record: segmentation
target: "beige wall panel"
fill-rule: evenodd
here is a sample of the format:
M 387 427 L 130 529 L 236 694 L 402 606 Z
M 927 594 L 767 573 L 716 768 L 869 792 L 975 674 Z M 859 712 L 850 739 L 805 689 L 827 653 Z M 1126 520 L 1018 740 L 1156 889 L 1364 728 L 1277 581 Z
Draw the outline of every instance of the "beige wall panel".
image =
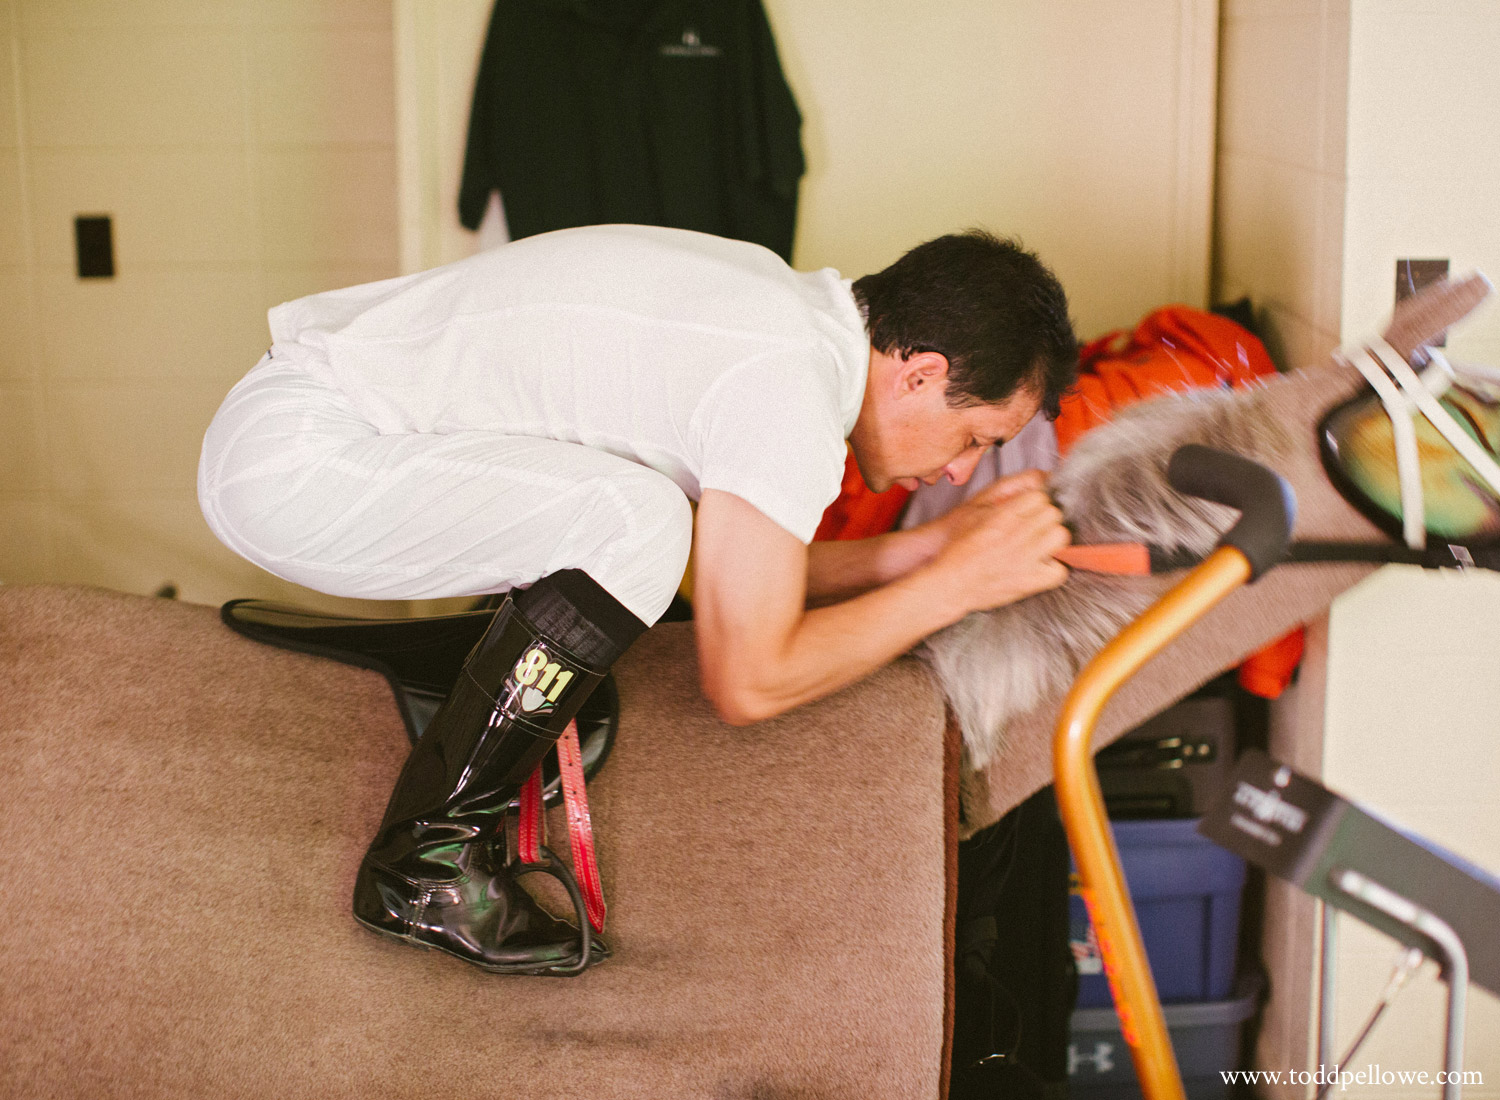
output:
M 1345 220 L 1347 209 L 1347 181 L 1340 175 L 1329 174 L 1321 177 L 1317 182 L 1318 222 L 1316 249 L 1312 262 L 1315 293 L 1311 322 L 1320 330 L 1337 335 L 1341 330 L 1343 281 L 1342 259 L 1345 249 Z
M 1342 177 L 1347 172 L 1348 144 L 1351 16 L 1348 0 L 1322 0 L 1324 14 L 1320 36 L 1322 51 L 1317 63 L 1321 81 L 1317 100 L 1311 105 L 1322 117 L 1321 168 L 1326 173 Z
M 1221 153 L 1216 218 L 1216 265 L 1222 297 L 1252 292 L 1258 306 L 1279 303 L 1312 319 L 1315 309 L 1319 261 L 1318 233 L 1321 216 L 1322 177 L 1312 170 L 1263 158 L 1255 153 Z
M 0 380 L 30 380 L 36 377 L 33 337 L 34 330 L 29 269 L 23 266 L 0 264 Z
M 80 280 L 67 270 L 48 268 L 38 273 L 38 290 L 43 360 L 48 378 L 90 382 L 161 381 L 176 379 L 199 384 L 222 384 L 226 390 L 261 355 L 269 341 L 260 302 L 260 281 L 252 270 L 142 270 L 127 268 L 111 280 Z M 89 324 L 74 323 L 78 317 L 89 317 Z
M 407 605 L 397 602 L 351 600 L 323 595 L 273 576 L 223 547 L 208 528 L 194 500 L 122 497 L 106 501 L 65 503 L 57 509 L 53 522 L 56 532 L 51 580 L 62 582 L 98 584 L 123 591 L 150 594 L 169 583 L 177 587 L 180 600 L 216 606 L 235 598 L 263 598 L 351 614 L 377 617 L 403 614 Z M 6 515 L 4 504 L 0 502 L 0 519 Z
M 265 149 L 258 160 L 264 258 L 269 267 L 354 263 L 390 263 L 394 275 L 397 253 L 394 151 L 388 146 L 284 146 Z
M 120 29 L 105 32 L 37 30 L 26 34 L 23 41 L 24 107 L 29 141 L 40 146 L 138 146 L 168 144 L 239 144 L 244 140 L 245 100 L 242 34 L 226 30 Z
M 389 33 L 392 25 L 392 0 L 249 0 L 251 21 L 262 25 L 273 26 L 360 26 L 376 28 Z
M 1177 3 L 1089 5 L 973 4 L 918 8 L 887 0 L 852 11 L 838 5 L 769 4 L 788 74 L 805 108 L 809 173 L 804 181 L 796 262 L 805 267 L 831 265 L 853 275 L 878 268 L 921 239 L 976 223 L 1019 235 L 1053 265 L 1067 287 L 1082 333 L 1133 323 L 1145 310 L 1175 298 L 1168 274 L 1176 200 L 1178 80 Z
M 1316 361 L 1337 344 L 1341 313 L 1345 119 L 1348 99 L 1348 8 L 1345 0 L 1237 0 L 1223 6 L 1214 271 L 1215 296 L 1221 300 L 1250 295 L 1266 323 L 1265 339 L 1276 361 L 1286 367 Z
M 253 585 L 256 569 L 220 545 L 208 529 L 194 501 L 118 498 L 83 506 L 75 505 L 60 508 L 55 552 L 57 576 L 64 582 L 94 583 L 125 591 L 150 594 L 169 583 L 179 586 L 180 595 L 186 599 L 213 589 Z
M 478 234 L 459 225 L 456 208 L 474 81 L 493 3 L 489 0 L 449 0 L 439 8 L 422 0 L 398 0 L 395 7 L 396 76 L 402 241 L 401 270 L 411 273 L 462 258 L 506 238 L 504 227 L 495 225 L 492 213 Z
M 260 31 L 255 38 L 250 92 L 255 108 L 257 138 L 265 143 L 328 142 L 390 142 L 394 115 L 393 88 L 389 77 L 393 63 L 390 31 L 358 27 L 309 27 Z
M 261 0 L 14 0 L 20 16 L 21 25 L 27 30 L 85 29 L 159 27 L 238 27 L 246 21 L 249 12 Z
M 0 0 L 0 148 L 11 148 L 19 143 L 16 88 L 16 72 L 13 55 L 15 39 L 11 32 L 10 7 L 4 0 Z
M 1486 818 L 1493 822 L 1500 807 L 1500 738 L 1495 737 L 1496 715 L 1500 713 L 1500 574 L 1483 570 L 1461 573 L 1392 566 L 1383 569 L 1339 599 L 1334 608 L 1328 695 L 1329 735 L 1325 745 L 1324 765 L 1346 793 L 1392 811 L 1438 806 L 1442 812 L 1421 821 L 1409 813 L 1404 819 L 1431 839 L 1484 866 L 1497 866 L 1500 849 L 1479 846 L 1473 823 Z
M 1484 868 L 1500 871 L 1500 742 L 1495 735 L 1500 703 L 1500 575 L 1478 569 L 1467 573 L 1428 572 L 1412 567 L 1386 567 L 1337 600 L 1332 615 L 1324 774 L 1332 787 Z M 1443 988 L 1428 972 L 1394 1004 L 1360 1057 L 1388 1068 L 1438 1068 L 1442 1052 Z M 1350 1041 L 1378 993 L 1396 953 L 1395 943 L 1351 920 L 1339 920 L 1337 1046 Z M 1487 1084 L 1500 1078 L 1500 999 L 1471 988 L 1465 1068 L 1483 1072 Z M 1386 1089 L 1394 1096 L 1426 1097 L 1434 1089 Z
M 457 196 L 462 174 L 474 82 L 478 71 L 479 49 L 487 30 L 493 4 L 485 0 L 455 0 L 455 8 L 446 12 L 437 51 L 437 63 L 442 69 L 441 80 L 459 90 L 460 94 L 437 105 L 434 123 L 437 148 L 441 150 L 439 206 L 444 231 L 443 260 L 453 259 L 509 238 L 507 229 L 492 223 L 484 228 L 494 239 L 480 241 L 485 234 L 470 232 L 457 222 Z M 491 196 L 491 205 L 501 201 L 495 196 Z M 495 218 L 492 211 L 485 216 Z
M 147 496 L 190 500 L 196 497 L 196 469 L 204 433 L 227 389 L 220 384 L 154 383 L 134 382 L 114 386 L 58 385 L 48 391 L 46 404 L 50 450 L 48 474 L 53 494 L 59 499 L 118 500 Z
M 1315 1005 L 1317 904 L 1311 897 L 1286 882 L 1267 876 L 1261 958 L 1271 977 L 1272 991 L 1264 1009 L 1254 1065 L 1269 1068 L 1300 1068 L 1315 1056 Z M 1304 659 L 1295 682 L 1269 706 L 1269 750 L 1272 756 L 1308 774 L 1319 774 L 1321 767 L 1329 624 L 1326 614 L 1306 626 Z M 1288 1086 L 1266 1091 L 1265 1100 L 1286 1100 L 1303 1097 L 1308 1090 Z
M 46 583 L 54 579 L 52 547 L 55 512 L 53 506 L 47 502 L 0 499 L 0 584 Z
M 1345 338 L 1351 338 L 1391 306 L 1396 258 L 1450 258 L 1454 271 L 1478 269 L 1500 278 L 1500 220 L 1495 217 L 1496 196 L 1500 196 L 1500 161 L 1493 136 L 1500 131 L 1500 5 L 1489 3 L 1414 4 L 1391 1 L 1356 4 L 1351 41 L 1349 133 L 1350 185 L 1342 308 Z M 1450 351 L 1459 356 L 1500 359 L 1500 307 L 1491 304 L 1451 334 Z M 1392 78 L 1393 72 L 1433 72 L 1434 80 L 1418 85 Z
M 1432 176 L 1449 182 L 1492 178 L 1499 168 L 1492 139 L 1500 120 L 1495 59 L 1500 53 L 1500 8 L 1490 0 L 1449 0 L 1443 3 L 1360 0 L 1356 5 L 1351 44 L 1351 79 L 1358 94 L 1351 98 L 1349 114 L 1349 174 L 1355 178 L 1385 178 L 1397 174 L 1417 179 Z M 1433 65 L 1434 81 L 1416 86 L 1398 74 Z
M 1256 155 L 1313 170 L 1321 170 L 1321 113 L 1307 110 L 1305 105 L 1319 101 L 1321 73 L 1320 20 L 1313 5 L 1310 11 L 1292 19 L 1260 18 L 1226 19 L 1223 32 L 1220 78 L 1221 97 L 1235 108 L 1222 114 L 1219 136 L 1219 149 Z
M 218 267 L 252 263 L 256 257 L 251 184 L 246 178 L 243 154 L 234 149 L 42 149 L 29 155 L 32 203 L 39 263 L 75 270 L 74 216 L 106 212 L 113 217 L 116 269 L 121 272 L 136 265 L 204 264 Z
M 24 211 L 21 158 L 15 149 L 0 149 L 0 264 L 27 264 L 29 260 L 23 216 Z
M 1317 972 L 1316 943 L 1304 930 L 1317 924 L 1315 901 L 1299 889 L 1278 879 L 1267 880 L 1263 917 L 1264 934 L 1260 954 L 1272 977 L 1272 991 L 1263 1008 L 1251 1066 L 1279 1069 L 1301 1067 L 1316 1059 L 1311 1006 L 1315 997 L 1314 976 Z M 1311 1090 L 1286 1084 L 1271 1087 L 1259 1086 L 1258 1100 L 1304 1100 Z
M 149 593 L 169 579 L 205 603 L 245 594 L 276 595 L 318 605 L 361 606 L 316 596 L 270 577 L 217 544 L 197 513 L 194 479 L 202 434 L 226 392 L 258 359 L 268 343 L 265 300 L 392 275 L 395 267 L 391 0 L 0 0 L 0 374 L 5 405 L 0 430 L 11 445 L 0 459 L 0 581 L 72 580 Z M 115 218 L 116 278 L 81 281 L 74 275 L 73 217 L 104 212 Z M 12 494 L 35 488 L 37 499 L 17 502 Z
M 354 600 L 328 596 L 273 576 L 223 547 L 206 527 L 195 501 L 126 498 L 84 506 L 68 503 L 42 519 L 42 531 L 55 530 L 54 544 L 47 548 L 55 559 L 45 579 L 52 582 L 97 584 L 123 591 L 150 594 L 169 583 L 177 588 L 179 600 L 214 606 L 236 598 L 260 598 L 347 614 L 380 617 L 404 614 L 408 605 L 400 602 Z M 6 504 L 0 501 L 0 521 L 8 515 Z
M 1286 370 L 1326 362 L 1328 358 L 1341 344 L 1339 333 L 1318 328 L 1300 314 L 1272 302 L 1262 311 L 1266 329 L 1265 344 L 1274 361 Z
M 42 418 L 41 403 L 35 391 L 30 386 L 0 385 L 0 496 L 7 499 L 39 497 L 45 490 L 46 483 L 40 458 L 43 453 Z

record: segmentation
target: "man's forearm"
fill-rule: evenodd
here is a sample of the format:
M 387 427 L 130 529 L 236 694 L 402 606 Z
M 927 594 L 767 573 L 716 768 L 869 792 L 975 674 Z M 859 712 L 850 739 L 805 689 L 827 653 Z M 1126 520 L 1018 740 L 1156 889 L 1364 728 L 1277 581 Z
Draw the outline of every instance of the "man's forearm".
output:
M 786 641 L 785 648 L 760 664 L 761 676 L 744 683 L 737 712 L 725 716 L 738 723 L 757 721 L 826 695 L 861 678 L 909 650 L 924 637 L 962 617 L 967 608 L 949 580 L 934 569 L 919 566 L 893 582 L 831 606 L 812 608 L 804 613 Z
M 942 531 L 934 523 L 860 540 L 815 542 L 808 547 L 807 597 L 809 605 L 820 605 L 846 600 L 898 580 L 931 561 L 943 545 Z

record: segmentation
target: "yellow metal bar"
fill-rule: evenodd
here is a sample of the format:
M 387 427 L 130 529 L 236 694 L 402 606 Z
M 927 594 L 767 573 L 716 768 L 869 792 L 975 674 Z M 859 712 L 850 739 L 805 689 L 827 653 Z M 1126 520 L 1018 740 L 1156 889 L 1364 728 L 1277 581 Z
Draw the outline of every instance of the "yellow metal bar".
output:
M 1080 886 L 1098 942 L 1124 1036 L 1129 1045 L 1145 1100 L 1185 1100 L 1185 1093 L 1107 817 L 1093 758 L 1092 735 L 1100 713 L 1119 686 L 1220 600 L 1249 579 L 1252 567 L 1239 549 L 1224 546 L 1213 553 L 1103 648 L 1079 675 L 1063 707 L 1054 738 L 1054 760 L 1057 802 L 1078 869 Z

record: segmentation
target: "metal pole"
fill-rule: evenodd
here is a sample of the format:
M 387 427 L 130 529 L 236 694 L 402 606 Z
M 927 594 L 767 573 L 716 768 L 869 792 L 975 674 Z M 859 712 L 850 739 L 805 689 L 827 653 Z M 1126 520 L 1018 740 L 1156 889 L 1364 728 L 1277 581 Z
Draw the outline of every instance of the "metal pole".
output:
M 1319 898 L 1317 903 L 1321 919 L 1321 930 L 1319 950 L 1320 966 L 1318 990 L 1318 1031 L 1317 1050 L 1319 1069 L 1326 1071 L 1331 1065 L 1335 1012 L 1336 928 L 1336 910 Z
M 1469 975 L 1467 957 L 1462 942 L 1450 926 L 1434 914 L 1359 872 L 1342 868 L 1330 874 L 1330 881 L 1339 889 L 1421 934 L 1436 948 L 1449 987 L 1445 1049 L 1445 1079 L 1442 1100 L 1460 1100 L 1466 996 Z

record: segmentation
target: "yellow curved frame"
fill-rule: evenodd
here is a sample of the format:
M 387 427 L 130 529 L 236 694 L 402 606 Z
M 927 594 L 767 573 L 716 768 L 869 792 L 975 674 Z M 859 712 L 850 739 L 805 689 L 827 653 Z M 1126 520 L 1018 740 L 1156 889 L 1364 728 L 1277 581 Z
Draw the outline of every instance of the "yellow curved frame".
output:
M 1123 1034 L 1130 1049 L 1145 1100 L 1185 1100 L 1185 1092 L 1110 828 L 1093 760 L 1092 735 L 1100 713 L 1119 686 L 1223 598 L 1250 579 L 1251 565 L 1238 548 L 1220 547 L 1106 645 L 1080 673 L 1064 705 L 1054 736 L 1055 789 L 1059 808 L 1078 870 L 1080 886 L 1098 942 Z

